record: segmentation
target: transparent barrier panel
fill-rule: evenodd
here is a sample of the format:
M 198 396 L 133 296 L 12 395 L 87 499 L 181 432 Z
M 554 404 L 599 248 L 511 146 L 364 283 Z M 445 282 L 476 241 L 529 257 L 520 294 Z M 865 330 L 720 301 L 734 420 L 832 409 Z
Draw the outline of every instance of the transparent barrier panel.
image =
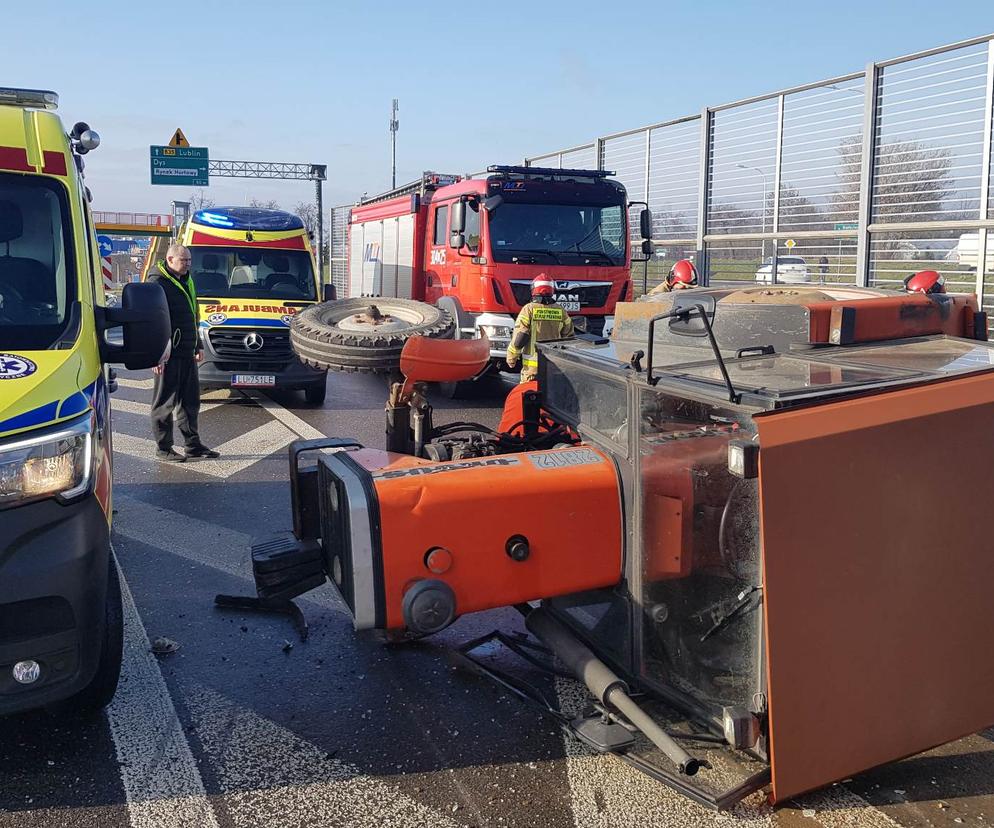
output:
M 755 694 L 761 689 L 761 588 L 758 506 L 758 488 L 755 480 L 741 480 L 728 473 L 728 441 L 751 438 L 751 419 L 745 414 L 647 389 L 641 391 L 639 457 L 642 552 L 642 676 L 650 682 L 675 689 L 714 710 L 733 705 L 752 709 Z

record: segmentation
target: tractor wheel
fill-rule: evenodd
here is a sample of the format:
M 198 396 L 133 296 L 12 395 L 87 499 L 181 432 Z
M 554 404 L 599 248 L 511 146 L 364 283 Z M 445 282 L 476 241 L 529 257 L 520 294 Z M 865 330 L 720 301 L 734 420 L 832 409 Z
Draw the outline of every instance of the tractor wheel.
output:
M 370 297 L 330 301 L 310 307 L 295 316 L 291 325 L 290 338 L 293 349 L 302 361 L 314 367 L 345 372 L 387 373 L 398 368 L 402 348 L 407 339 L 416 335 L 438 338 L 452 337 L 454 322 L 447 312 L 432 305 L 408 299 L 381 297 Z

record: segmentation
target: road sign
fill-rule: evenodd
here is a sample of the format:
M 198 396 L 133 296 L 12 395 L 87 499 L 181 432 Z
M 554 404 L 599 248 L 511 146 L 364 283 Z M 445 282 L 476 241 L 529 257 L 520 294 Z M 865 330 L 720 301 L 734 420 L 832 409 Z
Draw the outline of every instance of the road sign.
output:
M 174 147 L 190 147 L 189 141 L 181 129 L 177 128 L 173 136 L 168 143 L 169 146 Z
M 786 246 L 788 250 L 792 249 L 796 246 L 796 242 L 792 239 L 787 239 L 785 243 L 785 247 Z
M 858 230 L 858 222 L 836 222 L 833 228 L 837 231 L 841 231 Z
M 111 255 L 113 252 L 113 241 L 109 236 L 103 235 L 98 235 L 97 238 L 100 254 L 102 257 Z
M 152 145 L 150 151 L 151 185 L 162 185 L 204 187 L 209 186 L 208 170 L 209 166 L 209 152 L 207 147 L 177 147 Z

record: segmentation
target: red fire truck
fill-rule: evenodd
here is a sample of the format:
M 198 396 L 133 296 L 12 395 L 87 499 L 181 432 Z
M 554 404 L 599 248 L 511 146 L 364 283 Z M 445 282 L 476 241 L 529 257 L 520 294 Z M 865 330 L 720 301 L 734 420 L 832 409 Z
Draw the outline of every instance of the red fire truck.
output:
M 624 188 L 609 171 L 508 166 L 490 166 L 486 178 L 464 178 L 425 172 L 420 181 L 365 200 L 352 209 L 349 224 L 349 259 L 347 297 L 397 297 L 424 301 L 445 308 L 456 321 L 456 338 L 479 337 L 481 330 L 490 338 L 494 362 L 504 358 L 517 312 L 530 300 L 530 283 L 542 271 L 557 281 L 557 299 L 573 317 L 579 329 L 598 334 L 610 333 L 615 305 L 632 295 L 629 208 L 642 202 L 629 202 Z M 646 240 L 651 234 L 651 214 L 644 208 L 636 231 Z

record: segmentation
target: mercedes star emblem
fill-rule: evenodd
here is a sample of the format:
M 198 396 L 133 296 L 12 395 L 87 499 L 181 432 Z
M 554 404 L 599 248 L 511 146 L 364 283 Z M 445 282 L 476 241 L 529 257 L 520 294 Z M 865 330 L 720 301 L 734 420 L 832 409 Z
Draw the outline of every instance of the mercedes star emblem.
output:
M 243 342 L 245 349 L 251 351 L 258 351 L 263 347 L 264 341 L 262 336 L 258 333 L 253 331 L 244 337 Z

